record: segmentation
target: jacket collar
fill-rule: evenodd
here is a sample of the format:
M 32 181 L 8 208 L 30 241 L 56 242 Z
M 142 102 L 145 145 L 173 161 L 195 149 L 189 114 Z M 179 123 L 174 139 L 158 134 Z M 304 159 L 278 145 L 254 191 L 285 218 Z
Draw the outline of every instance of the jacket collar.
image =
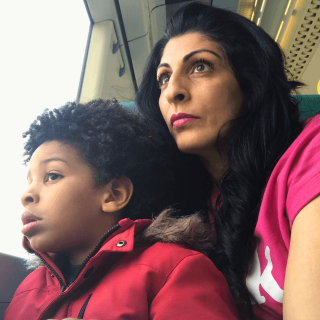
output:
M 146 219 L 142 219 L 133 221 L 127 218 L 118 222 L 120 228 L 114 232 L 108 237 L 105 240 L 101 246 L 99 252 L 128 252 L 132 251 L 134 247 L 134 243 L 135 235 L 141 232 L 151 224 L 153 220 Z
M 145 219 L 141 219 L 133 221 L 128 218 L 126 218 L 119 221 L 117 225 L 114 227 L 114 231 L 110 233 L 111 229 L 100 239 L 97 245 L 89 255 L 84 264 L 88 261 L 97 256 L 103 253 L 120 252 L 129 252 L 133 250 L 134 246 L 134 239 L 136 234 L 141 232 L 151 224 L 153 220 Z M 55 254 L 51 253 L 45 253 L 39 252 L 33 249 L 28 239 L 24 235 L 23 240 L 23 247 L 30 253 L 34 253 L 45 261 L 42 261 L 55 269 L 57 269 L 53 262 Z M 118 225 L 118 228 L 115 227 Z

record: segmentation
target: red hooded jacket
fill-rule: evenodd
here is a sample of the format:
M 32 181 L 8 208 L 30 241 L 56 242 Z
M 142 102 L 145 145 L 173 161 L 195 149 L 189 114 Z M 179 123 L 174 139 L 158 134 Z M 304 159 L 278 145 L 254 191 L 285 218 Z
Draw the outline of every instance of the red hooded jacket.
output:
M 24 280 L 17 290 L 6 312 L 4 320 L 13 320 L 63 319 L 68 317 L 81 319 L 114 320 L 145 320 L 149 319 L 158 320 L 179 319 L 188 320 L 237 319 L 237 311 L 225 279 L 210 260 L 203 254 L 186 248 L 178 244 L 158 242 L 146 246 L 134 247 L 136 234 L 144 230 L 151 224 L 152 220 L 135 220 L 123 219 L 111 230 L 104 237 L 83 264 L 83 268 L 70 286 L 66 287 L 64 277 L 49 255 L 36 253 L 41 259 L 44 265 L 33 272 Z M 26 239 L 25 244 L 29 251 L 34 252 Z

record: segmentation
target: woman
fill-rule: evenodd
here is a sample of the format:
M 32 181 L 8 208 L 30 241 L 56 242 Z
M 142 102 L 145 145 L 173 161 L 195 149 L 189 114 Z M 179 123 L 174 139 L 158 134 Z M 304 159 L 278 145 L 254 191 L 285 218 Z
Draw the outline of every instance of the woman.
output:
M 192 2 L 178 11 L 169 22 L 164 35 L 155 46 L 150 56 L 140 88 L 136 98 L 136 102 L 144 116 L 173 137 L 180 151 L 197 156 L 215 183 L 211 200 L 217 237 L 215 263 L 225 276 L 240 310 L 245 305 L 249 315 L 264 319 L 313 319 L 320 315 L 320 305 L 317 300 L 320 293 L 320 195 L 320 119 L 317 115 L 308 124 L 299 122 L 298 102 L 290 93 L 303 83 L 287 80 L 283 56 L 278 46 L 262 29 L 243 17 L 232 12 Z

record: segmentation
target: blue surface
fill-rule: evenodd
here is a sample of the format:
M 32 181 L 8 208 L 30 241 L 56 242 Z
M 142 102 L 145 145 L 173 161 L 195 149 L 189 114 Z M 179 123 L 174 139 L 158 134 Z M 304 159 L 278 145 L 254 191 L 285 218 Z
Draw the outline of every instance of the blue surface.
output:
M 137 110 L 136 106 L 134 102 L 124 102 L 120 104 L 132 110 L 133 111 L 137 111 Z

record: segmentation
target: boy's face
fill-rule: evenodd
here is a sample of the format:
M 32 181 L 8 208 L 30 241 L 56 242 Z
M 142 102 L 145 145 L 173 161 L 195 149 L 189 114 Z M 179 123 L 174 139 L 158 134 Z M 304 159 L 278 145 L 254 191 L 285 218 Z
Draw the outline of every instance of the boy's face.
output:
M 21 199 L 26 212 L 21 216 L 24 225 L 22 232 L 29 240 L 34 249 L 41 252 L 62 252 L 67 254 L 73 263 L 81 263 L 94 247 L 104 233 L 111 227 L 104 224 L 104 218 L 107 213 L 103 212 L 102 207 L 104 189 L 96 185 L 91 167 L 85 162 L 75 148 L 57 141 L 50 141 L 41 145 L 34 153 L 31 159 L 28 177 L 28 186 Z

